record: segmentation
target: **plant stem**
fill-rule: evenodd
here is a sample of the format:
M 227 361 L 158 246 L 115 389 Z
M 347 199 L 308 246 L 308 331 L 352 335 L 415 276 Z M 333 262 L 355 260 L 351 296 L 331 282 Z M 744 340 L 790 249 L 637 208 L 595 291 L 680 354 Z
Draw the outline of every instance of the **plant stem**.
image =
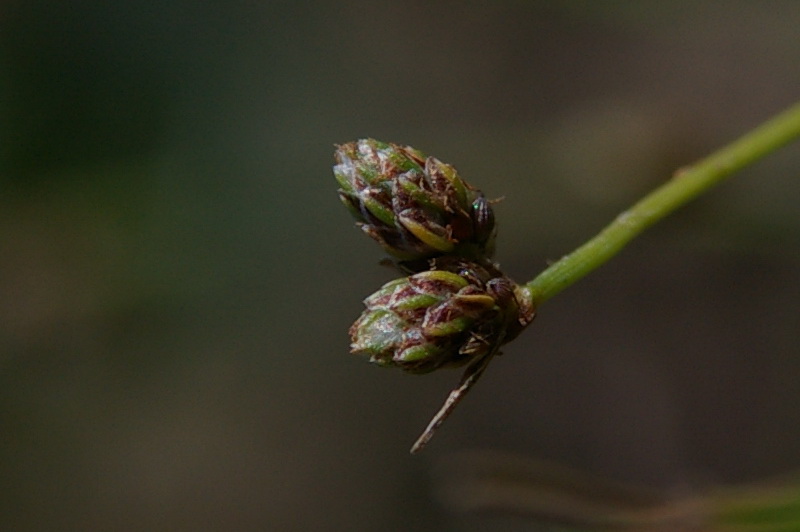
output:
M 737 171 L 751 164 L 800 136 L 800 102 L 789 108 L 740 138 L 693 165 L 678 170 L 671 180 L 657 188 L 621 214 L 598 234 L 571 253 L 561 258 L 523 287 L 535 307 L 571 285 L 614 256 L 631 240 L 651 225 Z

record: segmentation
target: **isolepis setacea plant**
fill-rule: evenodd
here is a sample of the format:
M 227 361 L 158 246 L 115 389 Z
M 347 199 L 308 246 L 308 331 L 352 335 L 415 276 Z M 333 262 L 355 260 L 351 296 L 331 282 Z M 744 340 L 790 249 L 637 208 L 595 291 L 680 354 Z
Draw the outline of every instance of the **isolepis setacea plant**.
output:
M 514 339 L 532 321 L 540 305 L 610 259 L 648 227 L 733 174 L 800 136 L 800 103 L 797 103 L 719 150 L 689 166 L 677 170 L 671 178 L 623 212 L 591 239 L 549 266 L 529 282 L 519 285 L 505 275 L 493 258 L 497 228 L 491 202 L 481 191 L 461 178 L 454 167 L 411 147 L 365 139 L 337 146 L 333 172 L 339 184 L 339 196 L 363 232 L 379 243 L 403 276 L 385 284 L 364 300 L 365 309 L 350 329 L 350 351 L 379 365 L 421 375 L 444 367 L 465 366 L 461 380 L 410 450 L 418 453 L 485 370 L 502 345 Z

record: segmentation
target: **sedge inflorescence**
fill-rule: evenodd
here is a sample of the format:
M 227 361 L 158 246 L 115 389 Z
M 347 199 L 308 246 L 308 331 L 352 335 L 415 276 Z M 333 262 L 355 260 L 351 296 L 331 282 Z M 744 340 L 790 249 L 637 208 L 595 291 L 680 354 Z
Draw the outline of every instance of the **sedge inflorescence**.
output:
M 480 190 L 463 180 L 454 167 L 411 147 L 366 139 L 337 146 L 333 171 L 339 185 L 338 195 L 363 232 L 379 243 L 405 276 L 389 282 L 364 300 L 365 309 L 350 329 L 352 353 L 365 356 L 378 365 L 399 368 L 410 373 L 426 373 L 442 367 L 468 365 L 480 372 L 501 345 L 517 336 L 533 319 L 535 311 L 519 286 L 504 274 L 493 260 L 496 226 L 491 203 Z

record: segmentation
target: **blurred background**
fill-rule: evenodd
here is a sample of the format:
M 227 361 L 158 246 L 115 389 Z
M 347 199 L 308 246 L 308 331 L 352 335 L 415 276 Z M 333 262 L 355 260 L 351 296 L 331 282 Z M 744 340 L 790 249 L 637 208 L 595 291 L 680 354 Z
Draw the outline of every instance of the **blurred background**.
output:
M 348 353 L 347 328 L 362 310 L 361 299 L 397 274 L 377 264 L 382 252 L 358 231 L 337 199 L 331 169 L 334 145 L 365 136 L 412 145 L 451 164 L 498 203 L 498 258 L 509 275 L 524 282 L 598 231 L 621 210 L 674 172 L 755 126 L 800 96 L 800 6 L 797 2 L 553 1 L 138 2 L 11 0 L 0 4 L 0 530 L 533 530 L 526 519 L 460 514 L 441 496 L 442 464 L 458 453 L 478 449 L 499 451 L 673 493 L 772 477 L 800 469 L 800 208 L 800 145 L 777 152 L 645 233 L 614 260 L 545 305 L 529 330 L 508 347 L 422 455 L 411 457 L 407 450 L 461 374 L 450 370 L 422 377 L 377 368 Z

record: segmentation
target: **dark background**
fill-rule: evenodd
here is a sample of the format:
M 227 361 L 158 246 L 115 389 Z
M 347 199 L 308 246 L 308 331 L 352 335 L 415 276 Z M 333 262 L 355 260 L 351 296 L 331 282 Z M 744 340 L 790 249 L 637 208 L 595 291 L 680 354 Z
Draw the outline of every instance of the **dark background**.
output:
M 348 354 L 347 328 L 361 310 L 361 299 L 395 275 L 378 265 L 380 249 L 357 231 L 336 197 L 331 169 L 333 145 L 365 136 L 412 145 L 450 163 L 491 197 L 506 197 L 496 208 L 500 226 L 498 257 L 508 273 L 523 282 L 598 231 L 614 215 L 683 166 L 738 136 L 796 100 L 800 92 L 800 4 L 792 0 L 763 2 L 521 2 L 187 2 L 15 1 L 0 4 L 0 529 L 14 530 L 518 530 L 529 524 L 457 516 L 436 500 L 436 463 L 456 452 L 475 448 L 505 451 L 668 490 L 754 480 L 800 468 L 800 275 L 800 150 L 796 144 L 774 154 L 650 230 L 606 266 L 546 304 L 531 329 L 509 347 L 422 455 L 411 458 L 407 450 L 460 374 L 447 371 L 418 378 L 378 368 Z

